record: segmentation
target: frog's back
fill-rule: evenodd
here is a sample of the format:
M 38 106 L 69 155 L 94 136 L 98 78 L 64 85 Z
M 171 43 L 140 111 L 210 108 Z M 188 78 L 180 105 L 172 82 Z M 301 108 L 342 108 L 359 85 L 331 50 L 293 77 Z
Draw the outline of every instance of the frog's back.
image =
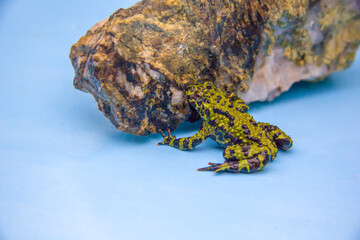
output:
M 237 110 L 235 106 L 225 107 L 224 103 L 214 104 L 211 113 L 212 113 L 209 120 L 209 124 L 214 128 L 214 133 L 216 137 L 215 141 L 216 141 L 222 145 L 226 145 L 246 142 L 247 140 L 246 135 L 248 135 L 250 131 L 257 127 L 255 121 L 249 113 Z

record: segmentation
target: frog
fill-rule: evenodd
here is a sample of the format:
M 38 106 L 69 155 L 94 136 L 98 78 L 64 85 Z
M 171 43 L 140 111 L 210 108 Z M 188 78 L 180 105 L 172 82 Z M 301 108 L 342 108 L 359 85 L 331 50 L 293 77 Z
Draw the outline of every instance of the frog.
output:
M 212 139 L 224 149 L 223 154 L 225 161 L 222 163 L 208 163 L 209 166 L 197 169 L 199 171 L 212 171 L 216 173 L 222 172 L 239 173 L 255 173 L 263 170 L 268 163 L 274 160 L 279 149 L 284 150 L 288 150 L 294 145 L 291 137 L 284 132 L 277 126 L 267 123 L 255 121 L 253 117 L 248 113 L 249 107 L 242 99 L 222 90 L 209 81 L 188 86 L 185 93 L 189 104 L 195 109 L 200 116 L 202 120 L 201 126 L 197 133 L 190 137 L 176 138 L 169 129 L 166 135 L 162 130 L 160 132 L 164 140 L 157 145 L 167 145 L 182 150 L 191 150 L 203 142 L 208 138 Z

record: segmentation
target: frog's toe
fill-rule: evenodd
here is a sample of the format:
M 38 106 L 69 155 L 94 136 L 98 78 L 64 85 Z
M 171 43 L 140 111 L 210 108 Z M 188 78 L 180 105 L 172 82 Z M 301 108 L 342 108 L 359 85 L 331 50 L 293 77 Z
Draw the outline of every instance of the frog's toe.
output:
M 239 171 L 239 166 L 238 162 L 226 162 L 222 164 L 218 163 L 207 163 L 211 166 L 197 169 L 199 171 L 214 171 L 214 173 L 223 172 L 239 173 L 245 171 Z
M 163 141 L 158 143 L 157 145 L 170 145 L 172 141 L 176 139 L 176 137 L 172 135 L 170 130 L 168 130 L 168 135 L 167 137 L 165 133 L 164 135 L 164 132 L 160 130 L 161 131 L 159 131 L 162 136 L 164 139 Z
M 215 163 L 209 162 L 208 165 L 215 166 L 223 165 L 220 163 Z
M 283 150 L 287 150 L 291 148 L 293 144 L 293 141 L 291 139 L 287 138 L 277 138 L 279 139 L 275 139 L 275 142 L 278 148 Z
M 158 142 L 157 146 L 158 145 L 166 145 L 165 141 L 161 142 Z
M 163 136 L 164 140 L 162 142 L 158 142 L 157 146 L 158 145 L 169 145 L 170 141 L 170 140 L 167 136 Z
M 209 163 L 207 164 L 211 166 L 197 169 L 197 171 L 217 171 L 220 167 L 221 169 L 221 165 L 223 164 L 217 163 Z
M 165 137 L 164 140 L 164 141 L 158 143 L 157 145 L 171 145 L 171 142 L 173 139 L 169 137 Z

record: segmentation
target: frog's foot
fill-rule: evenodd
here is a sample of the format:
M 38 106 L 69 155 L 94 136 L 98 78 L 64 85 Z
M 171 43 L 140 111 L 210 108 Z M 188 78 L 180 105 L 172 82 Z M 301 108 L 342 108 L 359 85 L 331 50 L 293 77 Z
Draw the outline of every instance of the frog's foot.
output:
M 293 142 L 290 136 L 289 136 L 285 133 L 279 128 L 277 126 L 266 123 L 259 122 L 259 124 L 263 129 L 264 130 L 269 133 L 269 134 L 275 143 L 277 147 L 278 148 L 284 150 L 288 150 L 292 147 L 293 143 Z
M 197 171 L 212 171 L 215 173 L 222 172 L 222 171 L 226 172 L 237 173 L 248 173 L 248 171 L 246 170 L 242 170 L 242 168 L 239 172 L 239 165 L 242 164 L 238 161 L 239 162 L 226 162 L 222 164 L 220 163 L 207 163 L 211 166 L 197 169 Z M 244 166 L 245 168 L 245 165 Z
M 257 172 L 267 165 L 272 157 L 272 155 L 268 147 L 264 146 L 259 147 L 258 145 L 251 144 L 253 145 L 242 145 L 244 146 L 236 145 L 230 146 L 226 148 L 224 152 L 224 156 L 226 160 L 223 164 L 213 163 L 209 163 L 210 166 L 208 167 L 198 169 L 198 171 L 214 171 L 215 173 L 223 171 L 227 172 L 236 173 L 252 173 Z
M 168 135 L 164 134 L 164 132 L 160 131 L 161 134 L 164 139 L 164 141 L 158 143 L 158 145 L 168 145 L 173 146 L 173 144 L 176 139 L 176 137 L 172 135 L 170 129 L 168 131 Z
M 233 161 L 229 162 L 225 161 L 223 164 L 217 163 L 207 163 L 211 166 L 208 167 L 197 169 L 199 171 L 214 171 L 214 173 L 222 172 L 239 173 L 252 173 L 260 171 L 262 168 L 259 167 L 259 161 L 255 158 L 251 158 L 253 159 L 245 159 L 238 161 Z
M 177 139 L 176 138 L 176 137 L 171 135 L 171 131 L 169 129 L 168 131 L 168 135 L 165 135 L 161 130 L 160 132 L 164 139 L 164 141 L 163 142 L 159 142 L 158 145 L 167 145 L 176 148 L 180 150 L 190 150 L 194 148 L 208 138 L 212 132 L 212 128 L 207 122 L 203 122 L 198 132 L 194 135 L 190 137 L 185 137 Z

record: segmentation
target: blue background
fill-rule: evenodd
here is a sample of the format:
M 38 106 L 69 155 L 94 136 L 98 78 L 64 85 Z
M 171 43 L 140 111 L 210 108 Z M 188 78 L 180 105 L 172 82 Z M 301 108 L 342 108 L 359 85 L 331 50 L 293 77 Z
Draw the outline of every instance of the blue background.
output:
M 291 151 L 282 153 L 259 174 L 214 174 L 210 172 L 196 172 L 197 168 L 206 166 L 208 162 L 223 162 L 222 150 L 210 139 L 193 151 L 185 152 L 155 144 L 162 139 L 159 135 L 139 137 L 117 131 L 98 109 L 91 95 L 75 90 L 72 85 L 74 73 L 68 56 L 70 48 L 93 24 L 107 17 L 120 7 L 130 7 L 136 1 L 38 1 L 13 0 L 0 2 L 0 230 L 0 240 L 105 239 L 266 239 L 360 239 L 360 148 L 359 143 L 360 91 L 360 56 L 347 71 L 334 73 L 323 82 L 298 84 L 271 103 L 256 103 L 251 105 L 251 112 L 257 120 L 276 124 L 292 136 L 295 145 Z M 174 133 L 179 137 L 194 134 L 199 124 L 184 123 Z

